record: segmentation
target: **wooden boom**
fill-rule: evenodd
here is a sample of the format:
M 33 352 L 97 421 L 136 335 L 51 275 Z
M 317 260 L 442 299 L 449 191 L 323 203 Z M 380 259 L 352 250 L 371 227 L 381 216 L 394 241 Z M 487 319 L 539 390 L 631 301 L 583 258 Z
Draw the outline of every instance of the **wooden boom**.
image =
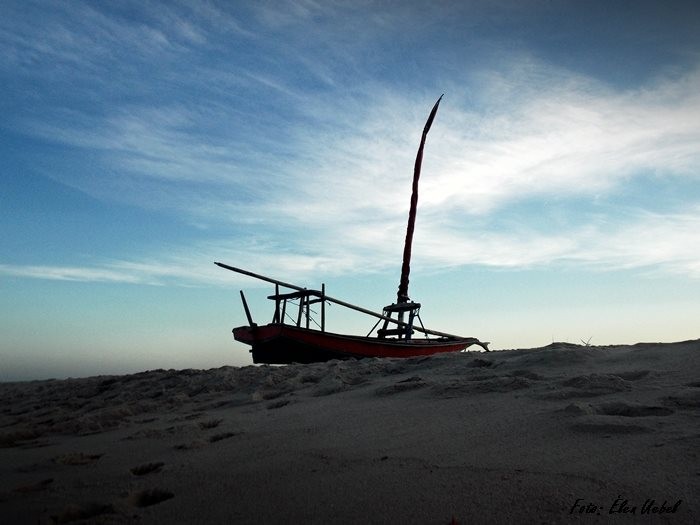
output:
M 245 275 L 274 284 L 291 289 L 308 293 L 310 295 L 315 295 L 325 300 L 368 315 L 403 326 L 408 326 L 408 323 L 392 318 L 364 308 L 329 296 L 315 290 L 308 290 L 299 286 L 281 281 L 219 262 L 214 262 L 217 266 L 237 273 Z M 449 338 L 466 339 L 456 335 L 427 329 L 413 325 L 411 329 L 425 334 Z

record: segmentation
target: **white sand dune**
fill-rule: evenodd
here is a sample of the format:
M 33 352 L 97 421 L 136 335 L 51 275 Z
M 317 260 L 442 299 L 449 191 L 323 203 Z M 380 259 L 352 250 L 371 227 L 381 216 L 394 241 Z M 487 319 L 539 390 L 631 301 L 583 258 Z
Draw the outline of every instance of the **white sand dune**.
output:
M 0 519 L 1 523 L 414 523 L 418 524 L 615 522 L 626 523 L 700 523 L 700 341 L 590 348 L 558 342 L 540 349 L 454 354 L 418 359 L 374 359 L 276 367 L 226 367 L 212 370 L 152 371 L 132 375 L 0 384 Z

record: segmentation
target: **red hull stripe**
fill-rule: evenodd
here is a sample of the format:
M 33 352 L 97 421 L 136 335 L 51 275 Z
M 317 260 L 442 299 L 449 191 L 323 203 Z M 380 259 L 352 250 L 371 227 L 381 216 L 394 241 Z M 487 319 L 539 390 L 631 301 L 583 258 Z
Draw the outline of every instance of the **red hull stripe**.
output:
M 284 341 L 294 341 L 295 343 L 332 352 L 360 357 L 405 357 L 431 355 L 436 353 L 460 351 L 477 342 L 474 338 L 444 339 L 413 339 L 408 341 L 392 339 L 381 339 L 368 337 L 344 335 L 305 329 L 283 324 L 268 324 L 268 325 L 253 327 L 246 326 L 235 328 L 233 332 L 236 340 L 254 347 L 261 345 L 274 346 L 277 339 L 282 345 Z M 280 353 L 285 350 L 281 346 Z

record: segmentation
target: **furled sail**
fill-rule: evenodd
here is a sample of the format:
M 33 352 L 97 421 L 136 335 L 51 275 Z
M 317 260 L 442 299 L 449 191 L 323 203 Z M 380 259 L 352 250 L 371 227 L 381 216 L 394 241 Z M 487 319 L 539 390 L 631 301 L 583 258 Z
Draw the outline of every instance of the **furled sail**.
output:
M 414 230 L 418 197 L 418 187 L 423 155 L 423 151 L 428 131 L 429 131 L 437 111 L 443 95 L 441 95 L 433 107 L 423 130 L 420 144 L 415 161 L 412 190 L 409 215 L 404 247 L 402 267 L 400 282 L 397 297 L 397 303 L 404 303 L 409 301 L 408 291 L 412 243 Z

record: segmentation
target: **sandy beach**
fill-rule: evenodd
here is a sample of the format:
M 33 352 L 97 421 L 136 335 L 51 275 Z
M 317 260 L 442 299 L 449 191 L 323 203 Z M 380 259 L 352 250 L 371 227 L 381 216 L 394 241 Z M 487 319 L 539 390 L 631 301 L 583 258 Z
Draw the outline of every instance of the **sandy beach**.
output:
M 0 384 L 0 514 L 2 523 L 413 523 L 417 524 L 484 523 L 700 523 L 700 340 L 677 343 L 598 347 L 558 343 L 536 349 L 451 354 L 419 359 L 372 359 L 303 365 L 230 367 L 208 370 L 155 370 L 132 375 Z

